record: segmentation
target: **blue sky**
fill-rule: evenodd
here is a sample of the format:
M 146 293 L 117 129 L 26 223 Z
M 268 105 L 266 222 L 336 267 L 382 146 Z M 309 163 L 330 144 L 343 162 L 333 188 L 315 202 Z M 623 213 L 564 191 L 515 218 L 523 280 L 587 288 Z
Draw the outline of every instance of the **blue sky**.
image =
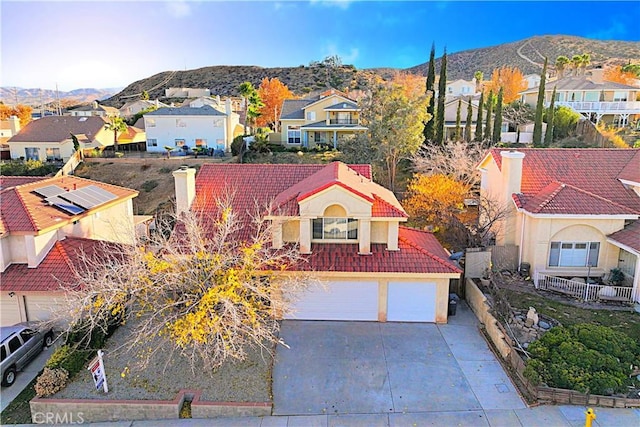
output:
M 438 57 L 446 45 L 449 53 L 515 41 L 535 35 L 562 34 L 604 39 L 640 41 L 640 2 L 583 1 L 500 1 L 321 1 L 109 1 L 21 1 L 1 0 L 0 5 L 1 86 L 55 88 L 56 82 L 60 89 L 121 87 L 163 71 L 191 69 L 213 65 L 297 66 L 335 54 L 359 68 L 384 67 L 407 68 L 427 61 L 431 44 L 435 41 Z

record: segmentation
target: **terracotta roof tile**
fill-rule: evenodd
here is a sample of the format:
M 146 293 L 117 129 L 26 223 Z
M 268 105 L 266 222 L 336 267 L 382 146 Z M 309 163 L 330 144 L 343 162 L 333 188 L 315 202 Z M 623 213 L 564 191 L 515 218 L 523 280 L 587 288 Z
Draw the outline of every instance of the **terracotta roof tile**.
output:
M 596 214 L 600 213 L 617 214 L 640 213 L 640 197 L 620 182 L 621 177 L 637 178 L 640 168 L 640 149 L 516 149 L 524 153 L 521 191 L 523 196 L 518 196 L 519 201 L 527 210 L 536 208 L 546 201 L 546 206 L 557 213 L 572 214 Z M 502 160 L 500 153 L 504 149 L 492 149 L 491 154 L 501 170 Z
M 61 289 L 61 284 L 71 285 L 77 281 L 73 266 L 81 269 L 80 257 L 83 252 L 89 257 L 94 256 L 102 250 L 104 243 L 103 241 L 69 237 L 61 241 L 56 242 L 41 263 L 35 268 L 30 268 L 25 264 L 12 264 L 4 272 L 0 273 L 0 291 L 55 291 Z
M 6 189 L 20 185 L 26 184 L 39 181 L 46 179 L 46 177 L 28 176 L 0 176 L 0 191 Z
M 122 201 L 137 196 L 138 191 L 73 176 L 65 176 L 46 179 L 5 189 L 0 194 L 2 201 L 0 208 L 0 214 L 5 228 L 10 232 L 36 232 L 62 225 L 82 217 L 85 213 L 74 216 L 46 203 L 42 197 L 34 193 L 34 190 L 51 185 L 56 185 L 63 188 L 77 189 L 92 185 L 105 189 L 117 197 L 116 201 Z M 87 213 L 93 212 L 111 204 L 102 205 L 88 211 Z
M 614 233 L 608 236 L 609 238 L 629 247 L 639 253 L 640 253 L 640 220 L 637 220 L 621 230 Z

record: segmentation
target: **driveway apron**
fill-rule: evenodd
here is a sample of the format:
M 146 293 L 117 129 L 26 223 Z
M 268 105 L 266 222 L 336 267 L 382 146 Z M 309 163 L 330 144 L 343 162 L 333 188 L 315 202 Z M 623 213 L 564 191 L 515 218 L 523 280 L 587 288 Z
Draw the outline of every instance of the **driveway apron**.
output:
M 480 335 L 475 318 L 464 303 L 459 305 L 457 316 L 450 317 L 449 325 L 439 325 L 424 323 L 390 323 L 310 321 L 282 321 L 281 335 L 289 347 L 279 346 L 273 372 L 274 415 L 296 415 L 381 414 L 459 411 L 481 411 L 485 409 L 519 409 L 525 407 L 510 381 Z

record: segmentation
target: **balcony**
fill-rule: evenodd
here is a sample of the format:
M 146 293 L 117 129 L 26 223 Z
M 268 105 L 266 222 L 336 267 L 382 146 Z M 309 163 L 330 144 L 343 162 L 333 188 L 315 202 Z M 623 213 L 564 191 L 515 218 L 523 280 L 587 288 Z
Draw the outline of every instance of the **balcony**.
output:
M 554 105 L 569 107 L 580 113 L 589 113 L 593 112 L 603 114 L 640 114 L 640 101 L 617 101 L 579 102 L 575 101 L 567 102 L 557 101 Z
M 356 125 L 360 124 L 358 119 L 350 118 L 339 118 L 337 119 L 330 119 L 329 123 L 331 124 L 329 125 Z

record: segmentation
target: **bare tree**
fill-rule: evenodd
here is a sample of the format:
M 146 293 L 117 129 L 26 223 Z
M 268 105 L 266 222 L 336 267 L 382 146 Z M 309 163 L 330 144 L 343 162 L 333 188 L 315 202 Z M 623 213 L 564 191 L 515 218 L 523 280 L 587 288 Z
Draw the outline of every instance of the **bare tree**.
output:
M 415 171 L 422 174 L 429 175 L 445 175 L 454 179 L 470 187 L 472 191 L 478 188 L 480 183 L 480 175 L 477 166 L 486 153 L 481 143 L 477 142 L 451 141 L 442 146 L 424 146 L 412 159 Z
M 275 250 L 270 245 L 272 229 L 270 223 L 257 214 L 251 217 L 250 237 L 239 238 L 241 223 L 237 213 L 230 208 L 231 203 L 219 203 L 216 217 L 189 213 L 162 223 L 149 241 L 130 245 L 107 244 L 96 254 L 82 254 L 76 282 L 65 284 L 70 309 L 60 314 L 60 318 L 83 325 L 85 334 L 98 327 L 105 331 L 112 322 L 127 323 L 131 333 L 127 344 L 118 350 L 131 350 L 137 354 L 142 367 L 154 357 L 164 357 L 168 362 L 172 357 L 181 356 L 187 358 L 194 372 L 216 368 L 229 359 L 244 360 L 248 348 L 261 348 L 271 353 L 275 343 L 279 343 L 277 318 L 291 311 L 291 303 L 308 284 L 315 280 L 310 276 L 295 272 L 295 265 L 304 261 L 294 246 Z

